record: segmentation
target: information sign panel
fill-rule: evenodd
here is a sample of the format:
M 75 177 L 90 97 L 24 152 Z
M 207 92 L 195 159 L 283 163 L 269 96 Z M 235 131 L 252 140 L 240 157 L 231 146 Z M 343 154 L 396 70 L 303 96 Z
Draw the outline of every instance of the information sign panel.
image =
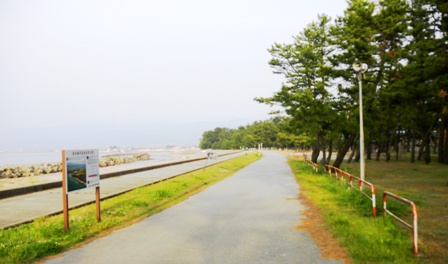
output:
M 87 188 L 99 187 L 100 178 L 99 167 L 99 151 L 96 149 L 88 149 L 86 150 L 65 150 L 65 155 L 66 163 L 65 161 L 66 181 L 66 193 L 79 190 Z

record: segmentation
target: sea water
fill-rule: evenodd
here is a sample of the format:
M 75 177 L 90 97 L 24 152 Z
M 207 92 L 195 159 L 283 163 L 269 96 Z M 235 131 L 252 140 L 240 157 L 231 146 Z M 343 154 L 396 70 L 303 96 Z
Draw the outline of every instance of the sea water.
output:
M 7 165 L 24 165 L 48 163 L 61 162 L 62 155 L 60 150 L 41 150 L 39 151 L 0 151 L 0 167 Z M 102 150 L 99 151 L 100 156 L 115 155 L 125 155 L 142 154 L 146 153 L 150 155 L 150 160 L 153 162 L 167 161 L 181 159 L 195 158 L 204 154 L 198 149 L 133 149 L 131 150 L 118 150 L 114 151 Z
M 0 153 L 0 167 L 7 165 L 15 165 L 36 164 L 47 163 L 60 162 L 62 158 L 60 151 L 4 151 Z

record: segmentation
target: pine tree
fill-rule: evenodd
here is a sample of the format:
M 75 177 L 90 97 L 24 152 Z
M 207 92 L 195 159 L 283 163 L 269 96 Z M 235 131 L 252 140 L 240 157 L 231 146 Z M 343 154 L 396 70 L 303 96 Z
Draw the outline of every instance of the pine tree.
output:
M 351 67 L 354 61 L 358 60 L 369 65 L 369 67 L 375 69 L 376 61 L 374 55 L 376 47 L 373 41 L 375 37 L 375 23 L 374 18 L 375 4 L 370 1 L 362 0 L 352 0 L 348 2 L 348 7 L 344 12 L 344 16 L 336 18 L 336 23 L 331 29 L 331 35 L 332 43 L 336 48 L 330 59 L 333 66 L 332 74 L 334 79 L 340 80 L 338 85 L 339 95 L 338 109 L 340 117 L 344 117 L 345 125 L 342 131 L 341 142 L 336 159 L 332 166 L 339 167 L 349 149 L 358 137 L 359 129 L 358 121 L 359 119 L 359 111 L 358 107 L 359 97 L 358 88 L 359 90 L 357 75 Z M 372 101 L 368 96 L 370 97 L 375 87 L 371 81 L 372 78 L 370 70 L 363 86 L 363 100 Z M 366 118 L 366 124 L 370 123 Z
M 274 44 L 269 51 L 273 58 L 269 63 L 276 73 L 283 74 L 287 80 L 279 92 L 275 93 L 273 97 L 269 98 L 255 98 L 259 102 L 271 104 L 277 103 L 284 107 L 287 114 L 292 117 L 292 122 L 296 127 L 300 127 L 302 131 L 315 136 L 312 159 L 315 163 L 321 149 L 325 150 L 325 141 L 326 133 L 330 130 L 333 120 L 332 97 L 328 90 L 330 86 L 329 78 L 330 66 L 328 61 L 328 57 L 332 50 L 328 40 L 329 24 L 330 20 L 328 16 L 323 15 L 318 17 L 318 21 L 310 23 L 298 36 L 294 37 L 294 42 L 291 44 Z M 324 153 L 323 162 L 327 161 Z

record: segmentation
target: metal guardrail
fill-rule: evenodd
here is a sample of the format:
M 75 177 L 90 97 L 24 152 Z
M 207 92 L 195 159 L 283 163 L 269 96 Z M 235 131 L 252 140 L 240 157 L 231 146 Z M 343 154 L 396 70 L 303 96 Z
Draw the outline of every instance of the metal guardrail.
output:
M 389 214 L 401 223 L 411 229 L 413 234 L 412 236 L 413 238 L 413 251 L 414 255 L 418 255 L 418 239 L 417 210 L 415 204 L 411 201 L 399 196 L 387 191 L 384 191 L 383 198 L 383 215 Z M 387 209 L 387 196 L 389 196 L 395 199 L 408 204 L 412 207 L 413 220 L 413 224 L 412 225 L 406 222 L 388 210 Z
M 377 213 L 376 208 L 376 193 L 374 185 L 372 183 L 368 182 L 350 174 L 349 173 L 350 183 L 350 187 L 353 188 L 353 186 L 352 179 L 354 178 L 358 180 L 359 191 L 365 196 L 372 201 L 372 212 L 375 217 Z M 371 196 L 370 196 L 364 192 L 362 187 L 363 185 L 364 184 L 370 186 L 371 194 Z
M 404 225 L 411 229 L 413 234 L 413 251 L 414 255 L 418 255 L 418 238 L 417 209 L 414 202 L 402 197 L 387 191 L 384 191 L 383 196 L 383 215 L 389 214 L 390 215 Z M 348 184 L 351 188 L 355 188 L 372 201 L 372 212 L 375 217 L 376 215 L 376 197 L 375 188 L 373 184 L 350 174 L 350 173 L 343 171 L 338 168 L 329 165 L 325 165 L 325 170 L 328 174 L 336 176 L 335 178 L 344 182 L 348 179 Z M 391 212 L 387 208 L 387 195 L 399 201 L 409 204 L 412 208 L 412 215 L 413 221 L 412 225 L 408 223 Z M 363 184 L 370 186 L 371 196 L 365 193 L 362 188 Z M 359 188 L 356 188 L 353 184 L 353 179 L 357 179 Z
M 338 168 L 329 165 L 325 165 L 325 169 L 327 173 L 332 174 L 334 173 L 335 177 L 343 182 L 347 180 L 348 184 L 350 187 L 350 189 L 354 188 L 356 189 L 370 200 L 371 200 L 372 204 L 372 213 L 375 217 L 377 213 L 376 206 L 376 194 L 374 185 L 371 183 L 361 179 L 358 177 L 352 175 L 347 172 L 343 171 Z M 371 193 L 370 195 L 364 192 L 363 185 L 364 184 L 370 186 Z M 358 188 L 356 188 L 353 184 L 353 178 L 357 180 L 358 182 Z
M 412 236 L 413 240 L 413 251 L 414 255 L 418 255 L 418 220 L 417 209 L 414 202 L 402 197 L 387 191 L 384 191 L 383 196 L 383 217 L 387 214 L 391 215 L 394 218 L 404 225 L 411 229 L 413 234 Z M 350 189 L 354 188 L 358 189 L 362 194 L 372 201 L 372 212 L 375 217 L 376 215 L 376 197 L 375 188 L 373 184 L 350 174 L 337 168 L 330 165 L 325 165 L 324 169 L 327 174 L 334 175 L 335 178 L 344 182 L 348 179 L 348 184 L 350 187 Z M 387 208 L 387 195 L 399 201 L 409 204 L 412 208 L 412 214 L 413 222 L 411 225 L 391 212 Z M 363 191 L 363 184 L 370 186 L 371 196 L 370 196 Z M 357 179 L 359 188 L 356 188 L 353 184 L 353 179 Z M 312 165 L 318 165 L 311 161 L 307 160 L 304 154 L 305 162 Z M 317 168 L 315 167 L 317 172 Z
M 313 167 L 316 173 L 318 173 L 318 164 L 315 163 L 310 160 L 306 159 L 306 155 L 305 157 L 305 160 L 304 161 L 309 164 Z

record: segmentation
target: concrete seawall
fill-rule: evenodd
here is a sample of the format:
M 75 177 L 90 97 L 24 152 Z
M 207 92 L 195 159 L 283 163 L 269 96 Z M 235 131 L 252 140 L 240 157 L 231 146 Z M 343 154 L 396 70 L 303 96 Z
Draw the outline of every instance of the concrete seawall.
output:
M 105 179 L 101 182 L 100 195 L 102 201 L 130 191 L 136 188 L 154 184 L 166 180 L 213 165 L 244 155 L 244 152 L 221 152 L 219 158 L 213 159 L 205 162 L 206 158 L 200 158 L 174 162 L 166 162 L 152 166 L 147 166 L 146 171 L 141 168 L 134 168 L 140 172 L 130 172 L 130 169 L 116 174 L 110 173 L 109 178 Z M 31 222 L 40 217 L 46 217 L 62 213 L 62 187 L 49 190 L 35 192 L 23 195 L 0 199 L 0 229 L 5 229 Z M 95 202 L 95 188 L 89 188 L 70 193 L 70 199 L 69 208 L 74 209 Z M 61 178 L 57 176 L 57 181 L 60 182 Z M 127 167 L 131 167 L 131 163 Z
M 127 174 L 157 169 L 165 167 L 187 163 L 201 160 L 205 160 L 208 158 L 206 156 L 198 158 L 195 158 L 177 161 L 171 161 L 163 162 L 155 164 L 143 166 L 132 166 L 132 163 L 128 163 L 125 169 L 118 167 L 120 166 L 101 168 L 100 171 L 100 178 L 104 179 L 121 176 Z M 26 194 L 62 187 L 62 173 L 53 173 L 50 177 L 53 178 L 49 182 L 32 184 L 28 184 L 27 186 L 11 187 L 3 189 L 0 189 L 0 199 L 3 199 Z M 237 153 L 234 151 L 220 151 L 217 156 L 223 156 L 232 154 Z M 40 176 L 33 176 L 36 177 L 42 177 Z

